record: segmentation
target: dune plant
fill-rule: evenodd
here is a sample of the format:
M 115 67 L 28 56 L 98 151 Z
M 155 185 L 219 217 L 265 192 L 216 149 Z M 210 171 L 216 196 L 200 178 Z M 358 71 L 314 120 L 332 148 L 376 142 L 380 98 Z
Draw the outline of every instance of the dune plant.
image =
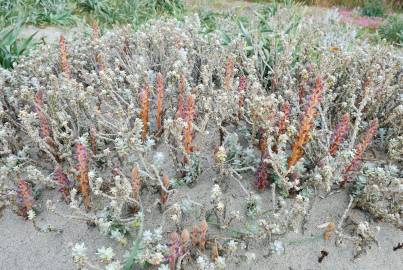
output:
M 403 17 L 400 13 L 400 15 L 396 15 L 390 16 L 386 19 L 386 21 L 380 28 L 378 32 L 381 37 L 395 44 L 402 46 L 403 42 Z
M 381 186 L 383 197 L 391 188 L 387 184 L 393 180 L 394 197 L 398 195 L 396 175 L 390 167 L 382 165 L 388 176 L 376 180 L 368 177 L 374 172 L 366 169 L 371 162 L 367 157 L 372 149 L 390 154 L 387 146 L 396 148 L 399 144 L 402 123 L 400 94 L 401 52 L 389 44 L 371 44 L 348 31 L 328 14 L 311 16 L 301 24 L 290 26 L 296 16 L 291 8 L 279 8 L 274 15 L 268 16 L 266 26 L 272 29 L 272 40 L 268 33 L 263 44 L 257 31 L 241 31 L 239 23 L 230 19 L 222 20 L 219 24 L 231 38 L 223 44 L 221 35 L 215 33 L 205 36 L 198 16 L 187 17 L 182 21 L 174 19 L 157 20 L 142 26 L 134 33 L 131 28 L 108 30 L 95 41 L 93 35 L 79 34 L 58 44 L 36 48 L 33 55 L 21 58 L 12 70 L 0 70 L 0 156 L 1 182 L 6 184 L 11 203 L 20 179 L 27 179 L 35 187 L 41 186 L 47 194 L 60 186 L 69 190 L 69 205 L 44 201 L 51 214 L 59 215 L 67 221 L 73 218 L 95 226 L 103 236 L 130 250 L 129 256 L 105 260 L 106 248 L 98 252 L 103 259 L 91 260 L 82 244 L 74 245 L 74 257 L 81 268 L 94 264 L 99 268 L 109 267 L 111 263 L 125 265 L 125 269 L 141 268 L 147 265 L 169 267 L 169 256 L 173 254 L 175 267 L 182 267 L 186 262 L 192 270 L 203 265 L 225 266 L 225 259 L 237 263 L 246 257 L 244 251 L 234 252 L 235 241 L 243 245 L 248 241 L 270 240 L 293 229 L 299 228 L 309 208 L 311 196 L 326 195 L 338 188 L 346 175 L 346 187 L 355 186 L 352 202 L 360 199 L 362 209 L 382 210 L 381 216 L 401 214 L 394 207 L 378 208 L 365 198 L 367 190 L 375 190 L 371 183 Z M 177 234 L 172 242 L 186 247 L 185 252 L 171 252 L 167 236 L 173 232 Z M 103 71 L 99 73 L 99 63 L 95 59 L 95 52 L 102 54 Z M 259 27 L 260 21 L 251 20 L 248 29 Z M 57 171 L 59 167 L 67 179 L 77 179 L 73 186 Z M 283 250 L 282 243 L 275 242 L 272 250 Z M 156 132 L 157 114 L 160 118 L 161 132 Z M 197 223 L 191 237 L 185 230 Z M 399 225 L 400 216 L 388 219 Z M 164 89 L 163 99 L 158 97 L 159 89 Z M 256 175 L 261 182 L 256 186 Z M 259 196 L 253 193 L 260 189 Z
M 11 69 L 21 56 L 25 55 L 29 50 L 29 49 L 33 47 L 34 43 L 33 39 L 35 35 L 35 33 L 30 36 L 26 38 L 19 38 L 22 29 L 22 25 L 18 24 L 13 27 L 6 27 L 0 31 L 0 67 L 7 69 Z

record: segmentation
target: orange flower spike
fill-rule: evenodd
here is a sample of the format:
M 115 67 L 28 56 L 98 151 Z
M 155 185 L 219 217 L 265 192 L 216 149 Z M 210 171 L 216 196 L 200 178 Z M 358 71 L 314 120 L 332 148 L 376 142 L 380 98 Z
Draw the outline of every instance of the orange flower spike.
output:
M 316 108 L 319 103 L 321 95 L 323 91 L 323 86 L 322 81 L 319 76 L 316 81 L 316 85 L 312 92 L 311 96 L 310 96 L 306 106 L 300 126 L 299 130 L 296 137 L 293 145 L 292 146 L 292 152 L 288 160 L 288 168 L 294 166 L 303 155 L 303 147 L 309 140 L 310 131 L 312 127 L 314 120 L 316 116 L 317 109 Z
M 232 89 L 233 75 L 234 69 L 234 65 L 233 61 L 231 57 L 228 57 L 227 60 L 225 69 L 225 73 L 224 84 L 226 90 L 229 91 Z
M 194 99 L 192 95 L 190 95 L 187 97 L 186 104 L 186 110 L 185 117 L 187 122 L 193 122 L 195 114 L 195 103 Z
M 160 194 L 160 200 L 162 205 L 166 205 L 167 201 L 168 201 L 168 197 L 169 193 L 165 191 L 166 190 L 168 190 L 170 186 L 169 178 L 165 175 L 162 177 L 162 181 L 163 187 L 161 187 Z M 164 189 L 165 187 L 165 190 Z
M 149 109 L 149 86 L 146 84 L 143 89 L 141 96 L 141 112 L 140 116 L 143 122 L 142 137 L 142 139 L 143 143 L 146 139 L 148 132 Z
M 59 45 L 60 49 L 60 57 L 61 69 L 67 79 L 70 79 L 71 77 L 71 69 L 67 59 L 67 52 L 66 48 L 64 35 L 62 34 L 60 37 Z
M 87 151 L 85 145 L 81 144 L 82 143 L 77 143 L 76 147 L 78 164 L 78 179 L 80 183 L 80 190 L 82 194 L 83 198 L 84 205 L 87 210 L 90 208 L 90 196 L 88 170 L 88 156 Z
M 331 143 L 329 149 L 329 153 L 333 156 L 335 155 L 338 150 L 340 145 L 344 139 L 348 131 L 349 127 L 349 114 L 347 113 L 342 116 L 342 117 L 340 121 L 337 125 L 335 130 L 331 138 Z
M 131 174 L 132 190 L 132 196 L 134 200 L 139 201 L 140 195 L 141 183 L 140 172 L 138 166 L 135 166 L 132 170 Z
M 163 111 L 164 91 L 164 84 L 162 75 L 159 73 L 158 72 L 156 79 L 157 100 L 157 105 L 156 124 L 157 130 L 160 130 L 162 127 L 162 117 Z

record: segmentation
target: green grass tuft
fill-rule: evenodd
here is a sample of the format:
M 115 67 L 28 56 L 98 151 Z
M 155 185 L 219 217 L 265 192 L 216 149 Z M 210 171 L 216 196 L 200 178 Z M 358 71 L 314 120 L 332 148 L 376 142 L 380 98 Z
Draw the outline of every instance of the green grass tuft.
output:
M 403 45 L 403 15 L 396 15 L 394 16 L 390 16 L 387 20 L 385 24 L 379 29 L 379 35 L 383 38 L 391 42 L 401 46 Z

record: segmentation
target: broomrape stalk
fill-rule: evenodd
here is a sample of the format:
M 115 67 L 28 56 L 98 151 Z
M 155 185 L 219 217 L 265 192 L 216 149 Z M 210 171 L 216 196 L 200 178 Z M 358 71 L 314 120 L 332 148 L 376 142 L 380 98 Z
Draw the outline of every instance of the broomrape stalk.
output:
M 88 167 L 88 156 L 87 151 L 85 145 L 81 144 L 82 143 L 77 143 L 76 146 L 78 165 L 78 174 L 77 178 L 80 184 L 80 190 L 82 194 L 83 198 L 84 205 L 87 210 L 90 208 L 90 199 L 89 188 Z
M 90 136 L 90 141 L 92 149 L 94 155 L 96 155 L 97 151 L 97 147 L 96 134 L 96 129 L 95 125 L 91 125 L 90 127 L 89 138 Z
M 283 105 L 281 109 L 282 114 L 278 124 L 279 130 L 279 134 L 284 134 L 286 130 L 286 123 L 287 123 L 290 111 L 290 105 L 288 101 L 286 101 Z
M 263 191 L 268 183 L 267 178 L 268 178 L 268 174 L 267 172 L 269 165 L 268 167 L 268 163 L 265 162 L 263 158 L 262 159 L 258 169 L 257 170 L 256 174 L 257 176 L 256 187 L 257 187 L 259 191 Z
M 160 200 L 162 205 L 165 206 L 167 202 L 169 193 L 164 190 L 168 190 L 170 186 L 169 178 L 165 175 L 162 178 L 162 183 L 164 188 L 161 188 L 160 193 Z
M 31 189 L 28 184 L 25 180 L 21 179 L 19 182 L 17 190 L 17 202 L 19 209 L 19 214 L 27 219 L 28 215 L 28 211 L 32 209 L 32 198 L 31 193 L 32 193 Z
M 163 109 L 164 89 L 164 85 L 163 78 L 161 73 L 158 73 L 156 79 L 157 100 L 157 106 L 156 123 L 157 131 L 159 131 L 162 127 L 162 119 Z
M 207 235 L 208 225 L 206 221 L 204 220 L 203 220 L 200 226 L 200 236 L 199 247 L 202 252 L 204 252 L 207 240 Z
M 181 118 L 183 119 L 185 118 L 184 113 L 184 106 L 183 101 L 185 89 L 185 80 L 183 75 L 182 74 L 179 82 L 178 91 L 178 108 L 176 116 L 177 118 Z
M 361 159 L 363 154 L 367 148 L 370 144 L 377 131 L 378 125 L 378 121 L 375 117 L 375 119 L 371 121 L 368 129 L 361 141 L 355 148 L 355 154 L 349 165 L 343 170 L 343 174 L 345 175 L 340 185 L 343 186 L 345 185 L 348 179 L 347 173 L 348 174 L 358 169 L 361 163 Z
M 199 243 L 199 228 L 196 223 L 193 227 L 192 234 L 191 243 L 192 241 L 192 246 L 194 247 L 198 245 Z
M 149 109 L 149 88 L 148 84 L 145 84 L 141 96 L 141 111 L 140 116 L 143 123 L 142 135 L 141 135 L 143 143 L 145 141 L 148 133 L 148 129 Z
M 98 43 L 100 37 L 100 33 L 98 25 L 96 21 L 94 20 L 92 24 L 92 40 L 94 44 L 94 45 Z M 105 68 L 101 57 L 101 54 L 97 51 L 95 54 L 95 60 L 98 72 L 100 72 L 104 71 Z
M 239 79 L 238 91 L 239 97 L 239 108 L 240 112 L 239 113 L 239 118 L 241 113 L 241 112 L 243 108 L 245 99 L 245 93 L 247 82 L 247 77 L 244 75 L 242 75 Z
M 349 114 L 347 113 L 342 116 L 342 117 L 340 121 L 337 125 L 334 132 L 333 133 L 331 139 L 331 143 L 329 149 L 329 151 L 330 155 L 334 156 L 338 150 L 340 145 L 343 141 L 344 140 L 349 128 Z
M 186 121 L 186 126 L 184 130 L 184 145 L 185 153 L 188 154 L 192 152 L 193 152 L 193 147 L 191 146 L 193 137 L 193 130 L 192 125 L 193 127 L 194 111 L 194 106 L 195 108 L 194 100 L 192 94 L 187 97 L 186 107 L 186 111 L 185 115 Z
M 35 95 L 35 110 L 38 116 L 39 120 L 40 130 L 39 134 L 41 138 L 45 138 L 50 136 L 51 132 L 48 122 L 48 121 L 45 115 L 42 110 L 43 104 L 43 92 L 42 90 L 38 90 Z
M 288 160 L 288 169 L 295 165 L 298 161 L 303 155 L 303 147 L 309 140 L 310 136 L 310 131 L 312 127 L 317 111 L 316 107 L 319 103 L 320 97 L 323 91 L 323 86 L 322 81 L 319 76 L 316 80 L 316 85 L 312 92 L 312 93 L 308 100 L 303 116 L 298 133 L 292 146 L 292 152 Z
M 69 202 L 70 198 L 70 190 L 74 187 L 74 183 L 71 181 L 69 179 L 60 166 L 57 166 L 54 173 L 53 180 L 54 181 L 58 183 L 61 187 L 58 191 L 62 193 L 63 193 L 63 195 L 65 202 Z
M 233 61 L 231 57 L 228 57 L 227 59 L 225 71 L 225 77 L 224 81 L 225 85 L 225 89 L 228 91 L 231 90 L 232 86 L 233 76 L 234 66 Z
M 98 41 L 99 39 L 99 30 L 98 26 L 97 21 L 94 20 L 92 24 L 92 38 L 94 42 Z
M 141 181 L 140 176 L 139 167 L 136 165 L 132 170 L 131 174 L 132 194 L 133 199 L 137 201 L 138 202 L 140 197 Z
M 59 45 L 60 49 L 60 57 L 61 69 L 64 75 L 67 79 L 70 79 L 71 77 L 71 71 L 70 66 L 67 59 L 67 53 L 66 48 L 64 35 L 62 34 L 60 37 Z
M 259 128 L 258 135 L 259 133 L 259 141 L 258 146 L 261 153 L 261 159 L 263 160 L 266 155 L 267 151 L 268 144 L 267 141 L 268 138 L 267 137 L 266 131 L 262 128 Z

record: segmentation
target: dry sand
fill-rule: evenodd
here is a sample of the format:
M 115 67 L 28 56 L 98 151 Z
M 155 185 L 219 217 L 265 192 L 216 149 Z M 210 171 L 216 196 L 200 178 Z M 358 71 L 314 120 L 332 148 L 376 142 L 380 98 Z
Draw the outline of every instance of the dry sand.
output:
M 281 255 L 269 255 L 269 241 L 263 240 L 251 246 L 251 251 L 256 253 L 257 259 L 254 263 L 248 265 L 244 264 L 236 265 L 228 263 L 228 269 L 305 269 L 360 269 L 373 270 L 402 269 L 403 263 L 403 250 L 392 251 L 393 246 L 402 241 L 402 232 L 390 224 L 374 223 L 368 215 L 358 210 L 349 211 L 349 220 L 360 221 L 364 220 L 375 226 L 379 226 L 380 230 L 376 236 L 380 246 L 373 245 L 367 254 L 363 255 L 358 259 L 353 259 L 353 244 L 349 242 L 339 248 L 335 246 L 334 236 L 327 242 L 321 236 L 324 231 L 317 228 L 318 225 L 328 221 L 337 223 L 344 211 L 348 203 L 348 196 L 342 191 L 324 199 L 317 198 L 313 200 L 311 211 L 307 217 L 303 227 L 298 234 L 293 232 L 279 238 L 284 243 L 285 253 Z M 95 254 L 97 248 L 104 246 L 112 246 L 118 254 L 122 254 L 124 249 L 116 245 L 109 239 L 100 235 L 97 229 L 90 227 L 83 221 L 67 220 L 45 211 L 37 216 L 37 224 L 41 227 L 51 224 L 55 227 L 62 229 L 63 233 L 51 232 L 43 233 L 36 230 L 31 222 L 25 220 L 17 215 L 8 208 L 3 211 L 3 215 L 0 219 L 0 270 L 62 270 L 75 269 L 71 256 L 71 245 L 78 242 L 85 242 L 88 248 L 88 254 Z M 318 264 L 318 258 L 322 249 L 330 253 L 322 262 Z M 70 212 L 68 207 L 61 203 L 57 205 L 66 213 Z

